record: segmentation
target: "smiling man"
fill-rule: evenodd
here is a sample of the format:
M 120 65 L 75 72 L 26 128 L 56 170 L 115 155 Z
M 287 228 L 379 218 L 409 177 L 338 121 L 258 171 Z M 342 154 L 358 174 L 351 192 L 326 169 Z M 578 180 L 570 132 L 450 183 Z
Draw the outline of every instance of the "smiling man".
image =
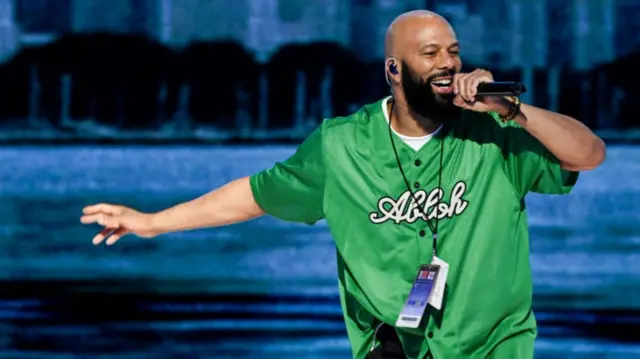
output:
M 85 208 L 81 221 L 105 226 L 93 243 L 113 244 L 127 232 L 149 238 L 163 233 L 231 224 L 268 214 L 283 220 L 310 224 L 325 218 L 336 243 L 340 297 L 353 358 L 532 359 L 537 326 L 532 309 L 532 289 L 527 222 L 524 201 L 526 193 L 567 194 L 576 183 L 579 171 L 596 168 L 605 158 L 605 144 L 579 121 L 508 98 L 475 96 L 478 83 L 494 81 L 488 70 L 461 73 L 460 46 L 450 25 L 441 17 L 425 10 L 403 14 L 390 25 L 385 41 L 386 47 L 385 74 L 393 95 L 366 106 L 350 116 L 324 120 L 291 157 L 255 175 L 233 181 L 198 198 L 157 213 L 144 213 L 118 205 L 98 204 Z

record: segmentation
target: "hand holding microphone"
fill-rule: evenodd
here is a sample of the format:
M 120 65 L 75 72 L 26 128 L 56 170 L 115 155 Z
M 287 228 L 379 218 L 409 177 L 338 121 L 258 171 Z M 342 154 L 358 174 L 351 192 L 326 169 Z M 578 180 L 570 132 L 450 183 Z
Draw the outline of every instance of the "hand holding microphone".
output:
M 521 84 L 513 82 L 494 82 L 492 74 L 488 71 L 481 69 L 477 69 L 470 73 L 459 73 L 454 75 L 453 80 L 453 90 L 455 95 L 454 102 L 455 105 L 472 111 L 481 112 L 486 112 L 490 111 L 501 112 L 505 106 L 505 96 L 518 96 L 522 93 L 526 92 L 526 88 Z

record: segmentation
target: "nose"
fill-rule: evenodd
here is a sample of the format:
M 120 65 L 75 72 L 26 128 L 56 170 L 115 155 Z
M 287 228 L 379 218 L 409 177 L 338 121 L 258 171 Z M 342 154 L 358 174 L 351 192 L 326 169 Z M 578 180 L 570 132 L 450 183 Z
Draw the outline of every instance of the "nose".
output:
M 455 64 L 456 59 L 453 55 L 448 52 L 449 51 L 443 50 L 445 51 L 441 51 L 438 55 L 437 67 L 441 70 L 450 70 L 454 68 L 455 68 L 456 62 Z

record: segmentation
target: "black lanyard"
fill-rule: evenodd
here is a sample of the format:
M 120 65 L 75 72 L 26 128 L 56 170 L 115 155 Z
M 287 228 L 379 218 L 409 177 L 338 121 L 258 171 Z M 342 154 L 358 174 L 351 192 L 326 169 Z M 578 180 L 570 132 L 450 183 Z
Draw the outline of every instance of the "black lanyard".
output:
M 420 204 L 416 198 L 415 192 L 413 192 L 403 169 L 395 144 L 393 137 L 391 124 L 394 102 L 392 102 L 389 112 L 389 133 L 390 139 L 398 167 L 402 175 L 407 189 L 411 194 L 414 201 L 419 204 L 419 208 L 426 217 L 426 222 L 433 235 L 433 257 L 437 256 L 438 222 L 439 212 L 435 217 L 435 225 L 430 221 L 424 207 L 425 200 Z M 438 178 L 438 189 L 442 192 L 442 176 L 443 164 L 444 142 L 444 137 L 441 141 L 440 158 Z M 436 204 L 435 209 L 438 212 L 441 201 L 440 197 Z M 443 127 L 440 131 L 444 131 Z

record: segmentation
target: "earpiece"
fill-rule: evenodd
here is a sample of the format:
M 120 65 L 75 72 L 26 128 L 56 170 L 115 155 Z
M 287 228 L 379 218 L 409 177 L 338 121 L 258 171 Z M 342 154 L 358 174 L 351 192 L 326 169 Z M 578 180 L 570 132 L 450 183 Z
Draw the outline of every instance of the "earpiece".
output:
M 394 62 L 390 62 L 389 65 L 389 71 L 393 74 L 398 74 L 398 71 L 396 66 Z

